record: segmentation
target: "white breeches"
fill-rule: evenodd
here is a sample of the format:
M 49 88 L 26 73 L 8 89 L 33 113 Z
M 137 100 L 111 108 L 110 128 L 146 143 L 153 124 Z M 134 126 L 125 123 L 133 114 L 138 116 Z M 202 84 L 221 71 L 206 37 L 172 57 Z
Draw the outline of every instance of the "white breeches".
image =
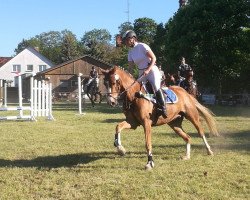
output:
M 161 83 L 161 75 L 159 70 L 157 66 L 153 66 L 151 70 L 147 76 L 143 76 L 142 78 L 141 75 L 143 74 L 144 70 L 139 70 L 139 78 L 140 76 L 141 78 L 138 80 L 141 82 L 147 83 L 145 82 L 149 81 L 152 86 L 154 90 L 154 92 L 158 91 L 160 89 Z

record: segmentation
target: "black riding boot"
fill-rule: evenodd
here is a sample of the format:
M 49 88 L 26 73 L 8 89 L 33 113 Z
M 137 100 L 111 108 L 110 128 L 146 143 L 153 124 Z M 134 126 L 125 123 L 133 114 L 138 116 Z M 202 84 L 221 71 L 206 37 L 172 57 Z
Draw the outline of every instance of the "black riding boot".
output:
M 161 112 L 163 117 L 166 118 L 167 116 L 166 105 L 165 98 L 163 94 L 161 89 L 160 88 L 157 92 L 156 90 L 156 98 L 157 104 L 161 105 L 160 106 Z

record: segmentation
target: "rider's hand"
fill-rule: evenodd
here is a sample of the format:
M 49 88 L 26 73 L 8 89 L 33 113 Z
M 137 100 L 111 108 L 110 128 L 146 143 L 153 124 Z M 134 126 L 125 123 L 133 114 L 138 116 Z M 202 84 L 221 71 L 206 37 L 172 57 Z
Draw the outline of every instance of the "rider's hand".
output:
M 144 72 L 144 74 L 145 76 L 149 74 L 150 70 L 148 69 L 147 68 Z

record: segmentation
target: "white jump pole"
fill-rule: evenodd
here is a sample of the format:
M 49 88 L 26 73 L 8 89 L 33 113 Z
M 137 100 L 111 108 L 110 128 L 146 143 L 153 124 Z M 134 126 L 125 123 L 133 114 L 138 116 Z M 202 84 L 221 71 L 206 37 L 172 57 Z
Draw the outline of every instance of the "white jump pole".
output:
M 81 79 L 82 73 L 79 73 L 78 78 L 78 103 L 79 111 L 79 115 L 84 115 L 87 113 L 82 113 L 82 94 Z
M 7 107 L 7 84 L 5 80 L 4 85 L 4 103 L 3 107 Z
M 79 72 L 78 81 L 78 100 L 79 110 L 79 114 L 82 114 L 82 100 L 81 95 L 82 97 L 81 92 L 81 78 L 82 74 L 80 73 Z
M 48 120 L 54 120 L 54 118 L 52 114 L 52 83 L 51 83 L 44 81 L 37 81 L 32 75 L 30 78 L 30 106 L 28 107 L 24 107 L 23 104 L 22 99 L 23 101 L 22 94 L 22 81 L 21 76 L 18 76 L 18 88 L 19 106 L 15 107 L 2 107 L 1 106 L 0 111 L 17 111 L 19 112 L 19 116 L 9 116 L 1 117 L 0 115 L 0 120 L 4 120 L 23 119 L 28 119 L 33 121 L 37 121 L 35 117 L 39 116 L 43 116 L 47 117 Z M 23 111 L 25 110 L 29 110 L 30 111 L 30 115 L 24 115 Z
M 52 83 L 49 83 L 48 88 L 48 96 L 47 94 L 48 104 L 47 103 L 48 106 L 48 120 L 55 120 L 52 114 Z
M 4 100 L 3 95 L 4 95 L 3 92 L 4 92 L 3 81 L 4 80 L 0 79 L 0 91 L 1 89 L 0 93 L 2 96 L 2 100 L 1 98 L 2 102 L 1 100 L 0 105 L 1 107 L 3 105 L 3 98 Z
M 19 103 L 19 107 L 20 109 L 19 114 L 22 119 L 23 116 L 23 110 L 22 109 L 23 105 L 22 100 L 23 102 L 22 91 L 22 79 L 20 74 L 18 77 L 18 89 Z
M 33 118 L 30 120 L 34 121 L 37 121 L 35 117 L 34 108 L 34 74 L 32 74 L 32 76 L 30 78 L 30 105 L 31 109 L 30 112 L 30 116 Z

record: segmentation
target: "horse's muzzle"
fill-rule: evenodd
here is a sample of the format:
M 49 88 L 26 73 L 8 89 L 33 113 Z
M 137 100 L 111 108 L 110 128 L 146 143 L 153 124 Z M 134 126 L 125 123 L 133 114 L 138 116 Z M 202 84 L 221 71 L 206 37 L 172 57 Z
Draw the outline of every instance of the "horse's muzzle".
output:
M 110 94 L 108 94 L 107 98 L 108 102 L 107 102 L 110 106 L 115 107 L 118 103 L 117 99 L 115 98 Z

